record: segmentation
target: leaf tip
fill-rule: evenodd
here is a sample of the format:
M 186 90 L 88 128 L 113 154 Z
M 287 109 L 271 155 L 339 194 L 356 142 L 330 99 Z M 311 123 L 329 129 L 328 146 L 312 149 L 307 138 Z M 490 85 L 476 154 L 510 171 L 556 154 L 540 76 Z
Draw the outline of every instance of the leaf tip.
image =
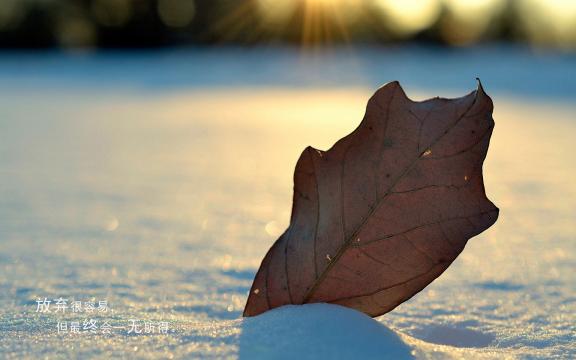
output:
M 492 99 L 486 92 L 479 77 L 476 77 L 478 84 L 476 92 L 476 98 L 478 101 L 480 97 L 482 100 L 488 103 L 488 107 L 491 114 L 494 108 L 494 103 Z
M 478 84 L 477 86 L 477 90 L 482 92 L 485 93 L 482 83 L 479 77 L 477 77 L 475 78 Z

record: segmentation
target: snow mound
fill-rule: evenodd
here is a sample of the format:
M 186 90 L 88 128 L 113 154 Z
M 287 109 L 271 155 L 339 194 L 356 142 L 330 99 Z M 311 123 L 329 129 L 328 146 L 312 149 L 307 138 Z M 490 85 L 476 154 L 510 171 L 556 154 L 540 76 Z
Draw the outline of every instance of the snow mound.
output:
M 411 348 L 394 332 L 375 320 L 355 310 L 331 304 L 308 304 L 297 306 L 291 305 L 275 309 L 253 318 L 247 318 L 243 320 L 239 348 L 239 359 L 388 359 L 412 359 Z

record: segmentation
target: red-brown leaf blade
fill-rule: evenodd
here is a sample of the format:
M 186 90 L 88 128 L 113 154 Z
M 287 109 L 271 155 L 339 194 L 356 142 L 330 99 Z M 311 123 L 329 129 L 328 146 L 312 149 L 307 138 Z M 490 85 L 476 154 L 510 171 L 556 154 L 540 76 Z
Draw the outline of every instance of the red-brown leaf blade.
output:
M 282 305 L 318 302 L 330 302 L 354 308 L 373 316 L 384 314 L 416 294 L 442 273 L 460 253 L 469 239 L 491 226 L 497 220 L 498 210 L 486 197 L 482 177 L 482 164 L 486 155 L 494 123 L 492 117 L 493 104 L 480 85 L 476 91 L 457 99 L 436 98 L 420 102 L 411 101 L 396 81 L 379 88 L 369 101 L 364 119 L 356 130 L 336 143 L 331 149 L 325 152 L 308 147 L 301 155 L 295 169 L 293 206 L 290 226 L 267 253 L 254 280 L 243 316 L 253 316 Z

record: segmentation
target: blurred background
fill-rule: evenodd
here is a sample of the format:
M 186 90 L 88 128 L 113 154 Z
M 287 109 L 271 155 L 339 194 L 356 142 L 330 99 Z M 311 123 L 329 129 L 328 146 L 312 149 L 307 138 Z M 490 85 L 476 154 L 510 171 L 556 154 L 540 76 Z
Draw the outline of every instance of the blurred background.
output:
M 234 45 L 285 44 L 310 46 L 355 43 L 372 44 L 387 44 L 407 41 L 456 46 L 463 46 L 496 41 L 515 42 L 537 46 L 570 50 L 576 48 L 576 2 L 568 0 L 309 0 L 2 0 L 0 7 L 0 46 L 6 48 L 119 48 L 203 45 Z
M 62 357 L 121 357 L 136 352 L 138 358 L 234 358 L 258 338 L 242 337 L 244 322 L 239 320 L 252 279 L 266 251 L 288 224 L 291 206 L 293 168 L 302 150 L 309 145 L 325 150 L 359 124 L 369 97 L 380 85 L 397 79 L 411 98 L 419 101 L 433 96 L 460 97 L 475 89 L 477 76 L 494 102 L 495 129 L 484 168 L 487 195 L 501 210 L 497 224 L 471 241 L 456 262 L 425 290 L 378 321 L 397 332 L 426 359 L 445 353 L 457 358 L 576 358 L 576 285 L 574 277 L 576 262 L 576 163 L 572 156 L 576 126 L 576 0 L 4 0 L 0 0 L 0 345 L 0 358 Z M 61 317 L 34 313 L 37 298 L 107 299 L 115 312 L 106 319 L 119 326 L 131 319 L 168 320 L 177 331 L 167 337 L 127 336 L 120 331 L 109 337 L 86 336 L 63 337 L 54 330 Z M 261 323 L 264 338 L 271 329 Z

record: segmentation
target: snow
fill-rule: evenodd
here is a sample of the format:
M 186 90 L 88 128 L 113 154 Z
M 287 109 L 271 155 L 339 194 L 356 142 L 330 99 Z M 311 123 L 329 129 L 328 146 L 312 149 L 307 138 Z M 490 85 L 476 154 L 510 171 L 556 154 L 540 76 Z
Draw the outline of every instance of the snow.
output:
M 499 53 L 489 49 L 454 54 L 428 50 L 360 51 L 351 58 L 325 58 L 326 73 L 308 77 L 307 61 L 288 51 L 203 51 L 196 53 L 145 53 L 86 56 L 3 54 L 0 62 L 0 358 L 134 357 L 141 358 L 416 358 L 421 359 L 576 358 L 576 285 L 573 274 L 576 263 L 576 187 L 572 146 L 576 130 L 573 82 L 558 80 L 573 73 L 574 58 L 567 55 L 531 55 L 522 50 Z M 408 302 L 375 320 L 354 311 L 326 304 L 281 308 L 254 318 L 240 318 L 251 281 L 263 255 L 288 222 L 291 202 L 292 174 L 297 157 L 308 144 L 324 150 L 358 125 L 367 99 L 377 84 L 398 78 L 412 98 L 461 95 L 475 88 L 475 71 L 481 71 L 484 86 L 494 100 L 496 126 L 484 169 L 488 196 L 502 209 L 496 225 L 470 241 L 461 256 L 442 276 Z M 92 318 L 120 327 L 130 325 L 130 319 L 151 323 L 170 322 L 169 334 L 128 334 L 126 328 L 115 328 L 111 334 L 57 334 L 57 323 Z M 109 301 L 109 313 L 36 313 L 36 300 L 43 297 Z M 356 62 L 364 77 L 346 71 Z M 438 70 L 420 79 L 425 68 Z M 454 72 L 444 78 L 448 64 Z M 202 72 L 202 63 L 213 72 Z
M 379 359 L 386 357 L 400 360 L 413 358 L 410 348 L 396 333 L 365 315 L 356 311 L 336 305 L 324 304 L 310 304 L 303 306 L 286 306 L 263 314 L 259 317 L 246 319 L 241 325 L 240 347 L 239 354 L 240 358 L 253 359 L 307 359 L 330 358 L 355 359 Z

